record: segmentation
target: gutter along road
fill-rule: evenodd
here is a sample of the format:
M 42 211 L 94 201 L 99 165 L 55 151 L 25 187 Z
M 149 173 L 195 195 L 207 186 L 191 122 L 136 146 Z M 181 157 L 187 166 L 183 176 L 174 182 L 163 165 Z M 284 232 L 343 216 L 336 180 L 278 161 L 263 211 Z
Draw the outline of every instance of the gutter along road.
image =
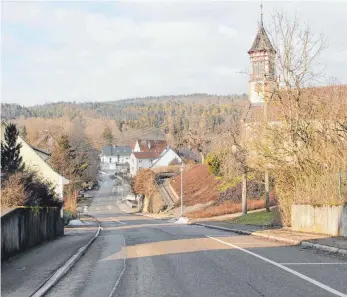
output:
M 337 256 L 304 249 L 269 240 L 210 229 L 193 225 L 181 225 L 162 220 L 156 220 L 144 216 L 124 213 L 117 206 L 121 198 L 121 188 L 114 192 L 114 180 L 104 176 L 101 188 L 97 193 L 88 211 L 100 222 L 102 229 L 99 235 L 84 255 L 76 264 L 45 296 L 65 296 L 103 297 L 116 296 L 152 297 L 159 296 L 187 296 L 191 297 L 228 296 L 248 297 L 263 296 L 295 296 L 312 297 L 347 296 L 347 259 Z

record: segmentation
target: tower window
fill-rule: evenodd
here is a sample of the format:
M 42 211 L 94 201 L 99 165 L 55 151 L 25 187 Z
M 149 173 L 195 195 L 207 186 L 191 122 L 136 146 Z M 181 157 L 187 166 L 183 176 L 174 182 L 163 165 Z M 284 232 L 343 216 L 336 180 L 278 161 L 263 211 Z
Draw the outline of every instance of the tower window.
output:
M 259 66 L 258 62 L 254 62 L 253 69 L 253 74 L 254 76 L 258 76 L 259 72 Z
M 259 75 L 264 75 L 264 62 L 259 62 Z

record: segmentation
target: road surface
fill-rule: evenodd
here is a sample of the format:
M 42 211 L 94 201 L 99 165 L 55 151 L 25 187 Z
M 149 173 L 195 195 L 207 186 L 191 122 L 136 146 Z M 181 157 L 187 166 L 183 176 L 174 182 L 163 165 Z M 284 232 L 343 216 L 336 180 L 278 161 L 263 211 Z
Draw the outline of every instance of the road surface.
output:
M 344 258 L 291 246 L 250 236 L 244 236 L 192 225 L 179 225 L 163 220 L 155 220 L 144 216 L 124 214 L 117 206 L 120 190 L 114 187 L 114 181 L 106 178 L 88 210 L 101 222 L 102 230 L 99 236 L 72 270 L 46 295 L 52 297 L 64 296 L 103 297 L 115 296 L 124 297 L 189 296 L 187 297 L 234 296 L 240 297 L 277 296 L 329 297 L 334 296 L 347 296 L 347 260 Z

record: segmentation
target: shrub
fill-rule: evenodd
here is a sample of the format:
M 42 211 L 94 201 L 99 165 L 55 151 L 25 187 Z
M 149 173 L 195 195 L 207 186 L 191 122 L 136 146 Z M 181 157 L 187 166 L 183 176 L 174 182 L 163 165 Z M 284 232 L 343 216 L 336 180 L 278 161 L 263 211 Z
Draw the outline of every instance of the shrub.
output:
M 218 154 L 213 153 L 209 153 L 206 157 L 205 162 L 208 166 L 210 172 L 216 176 L 220 176 L 221 174 L 221 170 L 220 172 L 221 166 L 221 159 L 218 155 Z
M 2 206 L 8 207 L 25 206 L 35 206 L 58 207 L 62 207 L 62 202 L 58 198 L 55 192 L 54 187 L 51 183 L 43 179 L 34 171 L 24 170 L 24 171 L 15 173 L 8 176 L 1 191 L 2 199 Z

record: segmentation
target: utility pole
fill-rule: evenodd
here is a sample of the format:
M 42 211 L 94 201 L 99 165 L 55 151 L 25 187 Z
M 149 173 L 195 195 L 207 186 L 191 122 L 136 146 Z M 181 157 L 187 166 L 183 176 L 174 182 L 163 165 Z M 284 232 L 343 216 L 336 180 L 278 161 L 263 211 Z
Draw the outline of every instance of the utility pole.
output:
M 180 167 L 181 177 L 181 217 L 183 217 L 183 171 L 184 169 L 183 162 Z
M 269 212 L 270 212 L 270 205 L 269 186 L 269 174 L 267 166 L 267 163 L 266 165 L 264 177 L 265 187 L 265 201 L 266 211 Z M 264 106 L 264 120 L 266 126 L 268 122 L 268 101 L 265 92 L 266 74 L 264 74 L 263 87 Z

